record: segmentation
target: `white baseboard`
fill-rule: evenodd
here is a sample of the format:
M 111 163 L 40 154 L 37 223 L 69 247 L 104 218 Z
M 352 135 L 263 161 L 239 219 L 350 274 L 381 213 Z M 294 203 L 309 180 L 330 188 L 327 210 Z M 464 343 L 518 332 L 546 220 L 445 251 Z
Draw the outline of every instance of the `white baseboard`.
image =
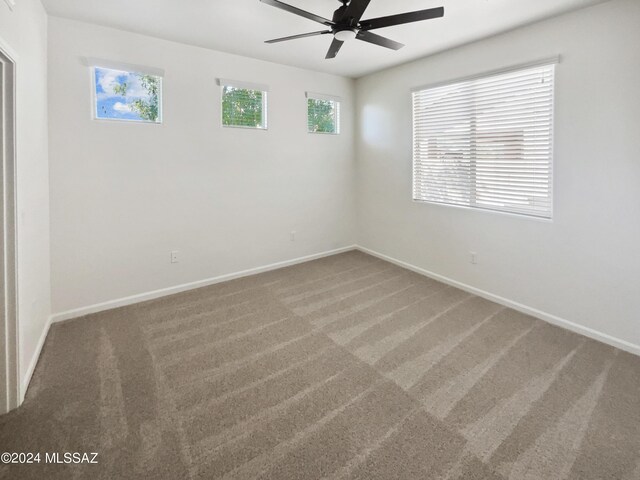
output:
M 26 393 L 40 356 L 47 336 L 49 332 L 53 317 L 49 316 L 46 322 L 45 326 L 36 346 L 36 350 L 34 352 L 25 375 L 21 382 L 19 394 L 19 406 L 23 403 Z
M 121 298 L 54 314 L 51 321 L 55 323 L 99 312 L 146 301 L 170 295 L 219 283 L 235 279 L 282 268 L 337 254 L 357 249 L 355 245 L 349 246 L 293 259 L 232 273 L 197 281 Z
M 628 352 L 640 356 L 640 346 L 581 325 L 537 309 L 508 299 L 438 274 L 361 246 L 356 246 L 356 249 L 407 269 L 442 282 L 468 292 L 542 320 L 565 329 L 569 330 Z

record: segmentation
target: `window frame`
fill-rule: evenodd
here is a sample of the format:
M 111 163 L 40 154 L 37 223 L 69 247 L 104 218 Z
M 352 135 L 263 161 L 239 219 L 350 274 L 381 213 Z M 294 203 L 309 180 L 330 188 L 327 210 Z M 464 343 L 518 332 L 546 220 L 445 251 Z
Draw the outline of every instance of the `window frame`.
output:
M 341 134 L 341 98 L 337 96 L 310 92 L 305 92 L 305 96 L 306 102 L 305 101 L 307 122 L 307 134 L 332 135 L 336 136 Z M 335 132 L 329 132 L 311 131 L 309 128 L 309 100 L 317 100 L 334 102 L 334 118 Z
M 561 62 L 561 55 L 551 57 L 515 66 L 488 71 L 481 73 L 455 79 L 410 88 L 410 98 L 412 114 L 412 148 L 411 166 L 412 170 L 411 177 L 411 203 L 433 205 L 443 207 L 451 207 L 476 212 L 503 215 L 512 217 L 549 223 L 553 222 L 555 211 L 555 176 L 554 172 L 555 164 L 555 119 L 556 103 L 555 98 L 557 67 Z M 551 118 L 549 124 L 550 135 L 549 150 L 549 173 L 548 177 L 549 185 L 549 207 L 548 216 L 536 215 L 531 213 L 517 212 L 479 206 L 474 204 L 464 205 L 417 198 L 416 191 L 416 158 L 415 154 L 416 134 L 416 122 L 413 97 L 414 93 L 426 90 L 455 85 L 455 84 L 531 69 L 553 65 L 553 84 L 551 90 Z M 478 159 L 470 159 L 474 162 Z
M 266 85 L 248 82 L 219 78 L 215 80 L 219 87 L 220 95 L 220 124 L 222 128 L 233 128 L 249 130 L 268 131 L 269 127 L 268 112 L 268 105 L 269 87 Z M 242 90 L 260 91 L 262 95 L 261 101 L 262 105 L 262 122 L 264 126 L 234 125 L 226 125 L 224 122 L 224 110 L 223 106 L 224 102 L 224 87 L 231 87 Z
M 156 68 L 91 58 L 82 58 L 82 63 L 89 68 L 91 87 L 91 119 L 97 122 L 118 123 L 153 125 L 164 125 L 164 110 L 163 106 L 164 96 L 164 70 Z M 98 116 L 98 101 L 96 87 L 96 68 L 118 71 L 125 73 L 143 75 L 151 75 L 159 78 L 158 107 L 158 121 L 153 121 L 141 119 L 111 118 L 102 118 Z

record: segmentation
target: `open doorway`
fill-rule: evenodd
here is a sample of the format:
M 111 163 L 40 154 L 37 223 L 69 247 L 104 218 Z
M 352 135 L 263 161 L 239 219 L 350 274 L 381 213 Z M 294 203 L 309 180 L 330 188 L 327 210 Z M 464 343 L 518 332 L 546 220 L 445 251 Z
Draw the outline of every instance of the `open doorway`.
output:
M 15 143 L 15 76 L 16 72 L 15 57 L 0 45 L 0 414 L 17 407 L 20 401 L 17 308 L 16 287 L 16 239 L 15 210 L 16 206 L 15 193 L 16 152 Z

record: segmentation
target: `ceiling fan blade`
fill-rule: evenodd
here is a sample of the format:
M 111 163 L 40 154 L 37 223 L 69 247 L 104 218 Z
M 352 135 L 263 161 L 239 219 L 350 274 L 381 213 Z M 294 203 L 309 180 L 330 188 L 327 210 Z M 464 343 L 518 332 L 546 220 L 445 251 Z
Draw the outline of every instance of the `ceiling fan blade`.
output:
M 270 44 L 274 43 L 303 38 L 333 33 L 330 29 L 325 31 L 320 31 L 301 34 L 273 39 L 264 42 Z
M 335 24 L 330 20 L 325 18 L 303 10 L 298 8 L 276 0 L 259 0 L 264 3 L 275 7 L 294 14 L 298 15 L 316 22 L 329 26 L 333 26 Z
M 360 24 L 362 29 L 367 31 L 369 30 L 387 27 L 402 24 L 443 17 L 444 15 L 444 7 L 438 7 L 424 10 L 370 19 L 361 21 Z
M 357 24 L 361 18 L 369 4 L 371 0 L 351 0 L 345 12 L 341 21 L 350 20 L 353 25 Z
M 384 47 L 395 50 L 399 50 L 401 48 L 405 46 L 400 43 L 367 31 L 361 31 L 357 34 L 356 38 L 363 41 Z
M 338 40 L 334 38 L 332 42 L 325 58 L 330 59 L 335 58 L 338 53 L 344 42 Z

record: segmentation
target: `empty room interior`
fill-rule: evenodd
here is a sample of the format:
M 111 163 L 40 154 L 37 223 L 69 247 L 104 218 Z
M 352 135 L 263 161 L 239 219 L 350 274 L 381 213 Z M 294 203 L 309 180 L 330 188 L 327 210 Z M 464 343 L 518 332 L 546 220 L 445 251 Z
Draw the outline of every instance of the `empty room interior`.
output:
M 640 480 L 640 0 L 27 0 L 0 0 L 0 478 L 12 479 Z

